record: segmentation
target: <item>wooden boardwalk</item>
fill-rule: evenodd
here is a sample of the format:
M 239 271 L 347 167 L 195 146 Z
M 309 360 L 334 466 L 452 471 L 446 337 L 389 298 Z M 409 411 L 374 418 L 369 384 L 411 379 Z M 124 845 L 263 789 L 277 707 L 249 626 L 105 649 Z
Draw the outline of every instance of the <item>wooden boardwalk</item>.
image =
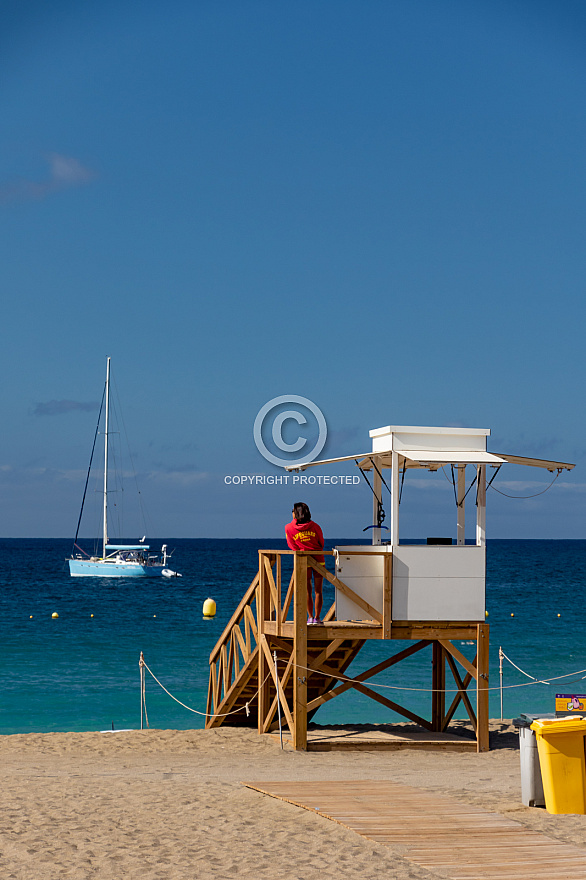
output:
M 397 849 L 401 856 L 433 873 L 456 880 L 541 880 L 586 880 L 586 849 L 558 840 L 528 829 L 520 823 L 445 796 L 404 785 L 386 781 L 363 780 L 327 782 L 246 782 L 247 787 L 318 813 L 374 841 Z

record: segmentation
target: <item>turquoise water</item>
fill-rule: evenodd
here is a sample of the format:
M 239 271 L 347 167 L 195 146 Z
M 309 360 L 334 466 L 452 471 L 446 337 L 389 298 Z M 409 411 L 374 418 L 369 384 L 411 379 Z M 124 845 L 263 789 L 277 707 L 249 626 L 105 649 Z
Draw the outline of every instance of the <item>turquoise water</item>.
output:
M 64 561 L 72 546 L 68 540 L 0 539 L 2 566 L 0 577 L 0 733 L 76 731 L 139 727 L 140 721 L 139 658 L 141 650 L 154 674 L 179 700 L 204 713 L 206 704 L 209 653 L 255 573 L 259 548 L 285 548 L 282 540 L 165 540 L 175 551 L 172 565 L 184 575 L 181 579 L 148 578 L 124 581 L 93 578 L 71 578 Z M 491 688 L 498 687 L 498 645 L 518 666 L 539 679 L 586 669 L 586 541 L 510 541 L 488 541 L 487 560 L 487 604 L 491 634 Z M 415 690 L 382 693 L 427 716 L 430 694 L 415 689 L 431 686 L 430 651 L 426 650 L 376 679 L 382 683 Z M 504 716 L 510 718 L 521 712 L 553 711 L 555 692 L 586 693 L 586 672 L 554 684 L 505 689 Z M 398 720 L 387 709 L 351 691 L 320 709 L 314 720 L 320 723 Z M 178 706 L 147 676 L 147 705 L 151 727 L 184 729 L 203 726 L 203 718 Z M 405 645 L 369 642 L 349 672 L 360 672 Z M 203 621 L 202 604 L 209 595 L 215 599 L 219 611 L 214 621 Z M 530 681 L 505 662 L 505 686 Z M 490 717 L 500 717 L 499 690 L 491 691 Z M 457 645 L 469 657 L 473 646 Z M 329 585 L 326 600 L 334 601 Z

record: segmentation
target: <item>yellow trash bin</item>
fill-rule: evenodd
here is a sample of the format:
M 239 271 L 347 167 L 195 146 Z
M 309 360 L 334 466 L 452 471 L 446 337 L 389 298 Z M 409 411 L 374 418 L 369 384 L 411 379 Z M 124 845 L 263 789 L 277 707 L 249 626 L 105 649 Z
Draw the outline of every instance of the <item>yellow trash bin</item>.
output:
M 536 736 L 547 812 L 554 814 L 586 814 L 586 762 L 585 751 L 586 719 L 581 716 L 568 716 L 563 718 L 549 719 L 537 719 L 530 725 Z

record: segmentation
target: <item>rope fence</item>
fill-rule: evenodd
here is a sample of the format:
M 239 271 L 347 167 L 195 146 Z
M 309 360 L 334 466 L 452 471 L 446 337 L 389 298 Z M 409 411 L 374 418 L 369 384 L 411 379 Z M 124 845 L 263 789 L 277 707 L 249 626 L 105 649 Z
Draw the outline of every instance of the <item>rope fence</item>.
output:
M 586 668 L 576 671 L 546 678 L 536 678 L 525 671 L 512 661 L 499 646 L 499 674 L 500 682 L 498 686 L 486 688 L 489 692 L 500 691 L 501 722 L 503 718 L 503 691 L 536 685 L 549 685 L 563 680 L 567 683 L 586 680 Z M 142 651 L 139 659 L 141 703 L 141 730 L 144 729 L 143 720 L 149 728 L 146 701 L 145 670 L 168 696 L 186 710 L 205 718 L 221 718 L 245 712 L 250 716 L 250 703 L 254 700 L 273 673 L 269 672 L 254 694 L 242 707 L 223 714 L 202 712 L 187 705 L 172 694 L 155 675 L 145 662 Z M 461 688 L 417 688 L 369 682 L 371 688 L 385 689 L 406 692 L 456 694 L 461 692 Z M 504 685 L 503 659 L 505 660 L 519 672 L 531 680 L 516 684 Z M 327 678 L 350 684 L 363 684 L 363 680 L 328 673 Z M 308 672 L 321 675 L 325 673 L 320 670 L 294 664 L 293 668 L 297 671 Z M 287 661 L 279 661 L 274 651 L 275 678 L 278 678 L 278 665 L 287 666 Z M 281 748 L 282 746 L 282 736 L 279 699 L 278 703 L 279 713 L 279 725 L 281 733 Z
M 193 713 L 206 718 L 223 717 L 227 717 L 245 711 L 247 716 L 251 715 L 249 705 L 256 697 L 272 673 L 269 672 L 253 696 L 246 702 L 245 706 L 227 713 L 222 714 L 202 712 L 186 705 L 171 693 L 159 680 L 145 662 L 143 652 L 141 652 L 139 663 L 141 679 L 141 730 L 144 729 L 143 724 L 143 716 L 146 721 L 147 729 L 149 726 L 146 705 L 146 692 L 144 671 L 147 671 L 153 679 L 170 698 L 187 710 Z

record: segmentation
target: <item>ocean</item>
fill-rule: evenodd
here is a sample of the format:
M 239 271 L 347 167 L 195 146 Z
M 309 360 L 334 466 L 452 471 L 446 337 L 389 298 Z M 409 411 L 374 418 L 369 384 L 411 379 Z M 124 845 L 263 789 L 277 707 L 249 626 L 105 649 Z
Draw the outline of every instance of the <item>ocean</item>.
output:
M 72 541 L 51 539 L 1 539 L 0 544 L 0 734 L 138 728 L 140 724 L 139 658 L 141 651 L 152 672 L 177 699 L 201 713 L 205 712 L 210 652 L 257 570 L 259 548 L 286 549 L 283 540 L 164 539 L 175 550 L 171 566 L 184 574 L 182 578 L 99 579 L 70 577 L 66 561 Z M 504 660 L 504 718 L 511 718 L 522 712 L 554 711 L 555 693 L 586 693 L 586 540 L 489 540 L 487 547 L 487 621 L 490 625 L 490 717 L 500 718 L 499 647 L 523 671 L 536 679 L 566 676 L 551 684 L 536 684 Z M 429 715 L 431 677 L 430 652 L 425 650 L 373 680 L 399 689 L 382 692 L 420 714 Z M 321 708 L 313 720 L 319 723 L 389 722 L 403 719 L 352 690 Z M 204 718 L 173 701 L 147 674 L 147 710 L 151 728 L 183 729 L 204 727 Z M 348 672 L 356 674 L 404 647 L 405 643 L 368 642 Z M 209 596 L 217 602 L 217 616 L 212 620 L 203 620 L 202 605 Z M 325 586 L 325 607 L 333 601 L 333 587 Z M 469 657 L 474 646 L 456 644 Z M 150 540 L 151 547 L 158 548 L 162 542 Z M 357 542 L 339 539 L 328 544 Z

